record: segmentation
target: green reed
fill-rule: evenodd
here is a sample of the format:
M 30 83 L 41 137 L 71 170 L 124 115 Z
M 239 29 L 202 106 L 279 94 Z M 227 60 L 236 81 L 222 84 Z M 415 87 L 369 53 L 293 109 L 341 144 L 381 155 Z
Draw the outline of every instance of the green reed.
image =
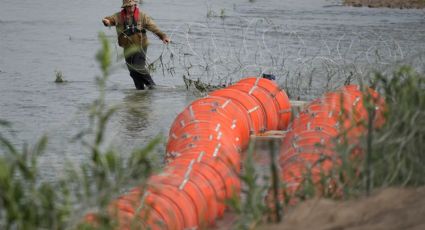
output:
M 326 197 L 343 198 L 348 198 L 359 195 L 368 194 L 373 190 L 393 186 L 421 186 L 425 184 L 425 170 L 423 166 L 425 162 L 425 156 L 423 152 L 425 148 L 425 100 L 425 76 L 416 72 L 410 67 L 402 66 L 390 76 L 385 76 L 379 73 L 374 74 L 371 86 L 376 89 L 385 100 L 384 118 L 385 122 L 382 127 L 375 128 L 377 112 L 371 96 L 367 90 L 363 91 L 364 104 L 368 114 L 366 119 L 354 125 L 364 126 L 366 132 L 359 137 L 360 143 L 349 143 L 344 133 L 338 138 L 343 141 L 335 142 L 337 155 L 334 160 L 336 167 L 329 172 L 325 172 L 320 180 L 321 188 L 333 188 L 329 191 L 321 191 L 320 194 Z M 309 179 L 308 174 L 302 187 L 309 187 Z M 302 192 L 303 196 L 314 195 L 315 190 L 308 192 Z M 360 156 L 353 157 L 354 152 L 360 152 Z
M 265 201 L 264 196 L 257 195 L 264 192 L 265 186 L 254 183 L 259 174 L 255 169 L 255 164 L 249 151 L 243 165 L 244 169 L 241 179 L 247 186 L 241 195 L 246 199 L 240 199 L 237 205 L 238 220 L 236 227 L 240 229 L 252 229 L 266 222 L 264 217 L 270 214 L 270 210 L 278 213 L 283 213 L 281 217 L 285 221 L 284 211 L 290 210 L 293 205 L 314 197 L 321 197 L 335 199 L 349 199 L 368 194 L 374 190 L 389 187 L 416 187 L 425 185 L 425 156 L 423 152 L 425 148 L 425 75 L 417 72 L 407 66 L 402 66 L 391 75 L 374 74 L 370 86 L 376 90 L 385 101 L 384 117 L 386 122 L 380 127 L 376 127 L 375 117 L 379 115 L 375 103 L 365 86 L 363 93 L 363 102 L 367 112 L 367 118 L 351 125 L 356 126 L 363 126 L 365 131 L 359 138 L 357 142 L 349 141 L 347 135 L 348 130 L 343 130 L 334 140 L 336 156 L 332 157 L 322 154 L 317 162 L 309 166 L 303 174 L 299 188 L 293 195 L 285 192 L 285 182 L 281 182 L 277 185 L 281 191 L 278 197 L 274 191 L 276 183 L 272 181 L 273 186 L 269 191 L 269 200 Z M 311 169 L 319 166 L 325 161 L 333 161 L 334 167 L 329 171 L 320 171 L 319 180 L 313 179 Z M 271 222 L 277 222 L 280 220 L 274 217 Z M 342 111 L 340 119 L 346 119 Z M 317 145 L 318 150 L 326 146 Z M 272 170 L 274 161 L 269 165 Z

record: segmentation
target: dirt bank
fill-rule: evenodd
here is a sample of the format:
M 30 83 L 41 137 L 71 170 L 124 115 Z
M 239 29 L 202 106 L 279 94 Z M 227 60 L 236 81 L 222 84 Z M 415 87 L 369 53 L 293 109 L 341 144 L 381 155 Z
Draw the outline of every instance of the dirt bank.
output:
M 421 9 L 425 8 L 425 0 L 344 0 L 344 5 L 359 7 L 365 6 L 366 7 L 380 7 L 399 8 L 401 9 L 406 8 L 414 8 Z
M 425 187 L 415 189 L 398 189 L 392 188 L 383 190 L 375 193 L 370 196 L 356 200 L 341 202 L 332 201 L 323 199 L 307 201 L 288 213 L 285 217 L 284 223 L 278 225 L 261 227 L 260 230 L 299 230 L 303 229 L 328 230 L 366 230 L 373 229 L 377 230 L 420 229 L 425 229 Z

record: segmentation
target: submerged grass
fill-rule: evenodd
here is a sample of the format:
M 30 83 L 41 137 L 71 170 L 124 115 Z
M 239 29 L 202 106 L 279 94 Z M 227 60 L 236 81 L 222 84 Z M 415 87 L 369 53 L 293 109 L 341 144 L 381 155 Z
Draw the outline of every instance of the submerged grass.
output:
M 62 72 L 63 71 L 57 70 L 55 70 L 55 83 L 63 83 L 67 81 L 65 80 Z

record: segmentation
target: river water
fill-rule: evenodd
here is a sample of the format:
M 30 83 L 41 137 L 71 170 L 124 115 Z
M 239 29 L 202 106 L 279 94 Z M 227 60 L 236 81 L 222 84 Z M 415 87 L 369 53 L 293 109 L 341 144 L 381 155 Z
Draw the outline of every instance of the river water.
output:
M 161 134 L 167 137 L 168 129 L 176 115 L 192 100 L 200 95 L 192 90 L 187 91 L 182 76 L 212 84 L 227 84 L 245 76 L 271 73 L 276 75 L 278 84 L 287 90 L 292 99 L 311 99 L 325 91 L 343 84 L 348 78 L 354 81 L 364 78 L 372 69 L 383 70 L 394 67 L 394 63 L 409 63 L 420 69 L 424 69 L 423 53 L 425 49 L 425 10 L 376 9 L 345 7 L 338 0 L 199 0 L 146 0 L 140 5 L 172 39 L 173 43 L 167 46 L 150 34 L 151 45 L 149 49 L 148 60 L 155 63 L 156 71 L 152 74 L 159 87 L 152 91 L 136 91 L 120 56 L 122 51 L 116 44 L 115 28 L 105 28 L 101 22 L 102 18 L 119 10 L 120 0 L 106 1 L 57 0 L 0 0 L 0 119 L 12 122 L 12 128 L 1 128 L 0 132 L 18 146 L 28 143 L 33 144 L 45 133 L 49 138 L 49 145 L 40 162 L 44 174 L 50 179 L 59 175 L 66 161 L 77 162 L 83 161 L 87 155 L 81 145 L 70 141 L 77 133 L 88 126 L 87 106 L 100 95 L 94 77 L 101 74 L 94 56 L 100 47 L 98 32 L 105 32 L 113 48 L 113 71 L 106 85 L 106 98 L 108 105 L 117 105 L 121 107 L 111 120 L 107 133 L 108 143 L 115 146 L 123 154 L 128 154 L 132 149 L 144 146 L 152 137 Z M 67 82 L 62 84 L 54 83 L 55 75 L 59 70 Z M 160 146 L 158 158 L 162 157 L 164 147 Z

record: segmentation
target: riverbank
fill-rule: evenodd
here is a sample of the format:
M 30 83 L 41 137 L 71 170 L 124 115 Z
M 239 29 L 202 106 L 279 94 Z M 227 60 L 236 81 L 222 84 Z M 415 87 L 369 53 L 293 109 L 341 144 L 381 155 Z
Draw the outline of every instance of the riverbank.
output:
M 260 230 L 291 230 L 314 229 L 320 230 L 331 229 L 355 229 L 359 230 L 376 229 L 394 230 L 403 229 L 424 229 L 425 225 L 425 221 L 423 217 L 425 214 L 425 186 L 418 188 L 389 188 L 374 192 L 371 196 L 353 200 L 341 202 L 323 199 L 314 199 L 303 203 L 287 214 L 283 223 L 276 225 L 261 226 Z
M 344 0 L 344 5 L 358 7 L 369 7 L 373 8 L 382 7 L 406 9 L 413 9 L 411 8 L 421 9 L 425 8 L 425 0 Z

